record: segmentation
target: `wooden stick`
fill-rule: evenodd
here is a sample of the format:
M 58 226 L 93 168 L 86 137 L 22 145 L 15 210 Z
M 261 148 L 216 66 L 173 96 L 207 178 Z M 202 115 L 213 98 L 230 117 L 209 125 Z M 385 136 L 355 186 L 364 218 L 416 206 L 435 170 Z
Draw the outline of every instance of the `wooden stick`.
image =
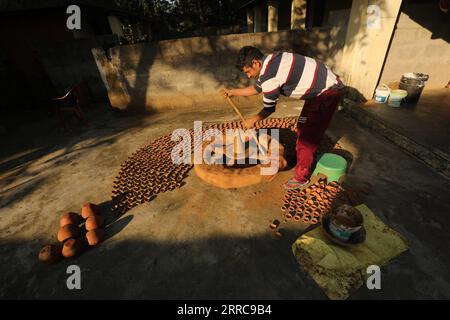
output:
M 233 108 L 240 118 L 244 125 L 245 127 L 245 120 L 242 114 L 236 105 L 231 99 L 228 95 L 226 98 L 229 103 Z M 266 156 L 266 152 L 264 150 L 261 146 L 253 130 L 250 130 L 251 133 L 253 138 L 255 141 L 259 149 L 263 156 Z

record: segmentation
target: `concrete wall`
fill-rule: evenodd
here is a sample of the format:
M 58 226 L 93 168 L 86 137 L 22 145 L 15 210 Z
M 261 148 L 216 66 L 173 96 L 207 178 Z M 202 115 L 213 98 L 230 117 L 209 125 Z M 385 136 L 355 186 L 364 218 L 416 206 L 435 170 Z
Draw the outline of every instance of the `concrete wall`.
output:
M 235 87 L 249 85 L 249 80 L 234 67 L 237 52 L 242 46 L 249 45 L 257 46 L 265 53 L 269 53 L 275 50 L 286 50 L 299 53 L 322 60 L 333 68 L 337 66 L 334 58 L 342 48 L 343 43 L 334 43 L 330 48 L 330 39 L 336 30 L 318 29 L 245 34 L 208 37 L 199 37 L 117 47 L 110 49 L 111 60 L 107 59 L 103 50 L 99 48 L 92 50 L 108 90 L 108 94 L 111 104 L 115 107 L 123 109 L 134 109 L 161 110 L 176 108 L 223 107 L 227 103 L 217 92 L 221 86 Z M 250 98 L 241 98 L 237 100 L 240 105 L 261 105 L 261 96 Z
M 348 85 L 358 90 L 361 95 L 368 99 L 372 97 L 378 82 L 389 46 L 400 8 L 402 0 L 353 0 L 352 7 L 347 30 L 345 45 L 342 56 L 342 70 L 344 82 Z
M 426 85 L 442 87 L 446 85 L 450 79 L 450 14 L 441 12 L 436 1 L 431 3 L 405 1 L 401 8 L 401 12 L 395 32 L 380 80 L 381 83 L 388 83 L 400 80 L 402 74 L 408 72 L 419 72 L 429 74 L 430 77 Z

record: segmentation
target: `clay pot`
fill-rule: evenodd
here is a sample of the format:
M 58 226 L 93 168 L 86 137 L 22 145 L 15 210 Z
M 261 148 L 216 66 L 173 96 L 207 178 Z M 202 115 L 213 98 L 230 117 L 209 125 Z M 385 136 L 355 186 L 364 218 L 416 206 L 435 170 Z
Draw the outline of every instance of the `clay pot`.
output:
M 39 253 L 38 256 L 39 261 L 45 263 L 49 264 L 53 264 L 61 260 L 62 256 L 62 249 L 61 245 L 57 244 L 50 244 L 52 245 L 47 245 L 42 248 Z
M 99 206 L 96 205 L 91 203 L 84 203 L 82 209 L 81 214 L 84 219 L 86 219 L 90 216 L 92 216 L 96 214 L 100 214 Z
M 71 258 L 76 256 L 82 252 L 82 243 L 80 239 L 71 238 L 66 241 L 63 246 L 62 251 L 62 255 L 66 258 Z
M 103 229 L 97 228 L 99 229 L 94 229 L 87 232 L 86 235 L 86 239 L 88 243 L 90 246 L 94 246 L 98 244 L 103 240 L 105 236 L 105 232 L 104 229 Z
M 78 237 L 80 231 L 78 226 L 73 224 L 67 224 L 59 229 L 57 236 L 58 241 L 63 242 L 70 238 Z
M 67 212 L 62 215 L 60 219 L 60 227 L 62 227 L 69 224 L 78 225 L 83 221 L 82 217 L 79 214 L 71 212 Z
M 87 231 L 88 231 L 102 227 L 104 222 L 104 218 L 100 216 L 96 215 L 92 216 L 91 216 L 86 219 L 85 227 Z

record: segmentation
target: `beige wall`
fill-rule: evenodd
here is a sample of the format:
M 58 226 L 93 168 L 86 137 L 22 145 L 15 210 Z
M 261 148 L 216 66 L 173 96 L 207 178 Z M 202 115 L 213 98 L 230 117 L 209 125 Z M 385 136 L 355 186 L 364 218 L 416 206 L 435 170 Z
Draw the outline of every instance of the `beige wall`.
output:
M 411 4 L 407 3 L 403 4 L 401 13 L 385 64 L 380 81 L 382 83 L 387 83 L 399 81 L 402 74 L 408 72 L 417 72 L 429 74 L 430 78 L 425 85 L 432 87 L 436 86 L 441 87 L 445 86 L 450 80 L 450 14 L 444 14 L 439 9 L 437 3 L 433 2 L 428 4 L 424 3 Z
M 376 87 L 383 65 L 402 0 L 353 0 L 341 65 L 342 69 L 344 82 L 359 91 L 365 98 L 370 99 Z M 380 9 L 380 28 L 368 28 L 367 25 L 368 20 L 367 9 L 369 5 L 377 5 Z
M 175 108 L 223 108 L 227 103 L 217 92 L 221 86 L 235 87 L 249 85 L 248 79 L 234 67 L 237 52 L 242 46 L 249 45 L 257 46 L 265 53 L 269 53 L 275 50 L 285 50 L 297 52 L 313 57 L 325 62 L 332 67 L 337 67 L 334 58 L 343 45 L 335 43 L 333 47 L 329 48 L 331 29 L 313 29 L 308 31 L 302 30 L 261 33 L 239 34 L 211 37 L 198 37 L 116 47 L 110 49 L 112 60 L 106 59 L 104 51 L 100 48 L 92 50 L 108 90 L 108 96 L 113 106 L 124 109 L 132 109 L 163 110 Z M 241 105 L 261 105 L 261 96 L 252 98 L 241 98 L 237 101 Z

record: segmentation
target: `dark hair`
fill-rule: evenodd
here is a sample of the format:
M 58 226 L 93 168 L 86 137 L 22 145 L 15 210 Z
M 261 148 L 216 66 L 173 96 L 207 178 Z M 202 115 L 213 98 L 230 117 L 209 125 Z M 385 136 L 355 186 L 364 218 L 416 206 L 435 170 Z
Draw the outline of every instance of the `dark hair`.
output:
M 257 48 L 252 46 L 244 46 L 239 50 L 238 57 L 235 67 L 236 66 L 241 72 L 244 66 L 249 67 L 253 66 L 252 65 L 252 61 L 255 60 L 262 60 L 263 56 L 264 56 L 262 52 Z

